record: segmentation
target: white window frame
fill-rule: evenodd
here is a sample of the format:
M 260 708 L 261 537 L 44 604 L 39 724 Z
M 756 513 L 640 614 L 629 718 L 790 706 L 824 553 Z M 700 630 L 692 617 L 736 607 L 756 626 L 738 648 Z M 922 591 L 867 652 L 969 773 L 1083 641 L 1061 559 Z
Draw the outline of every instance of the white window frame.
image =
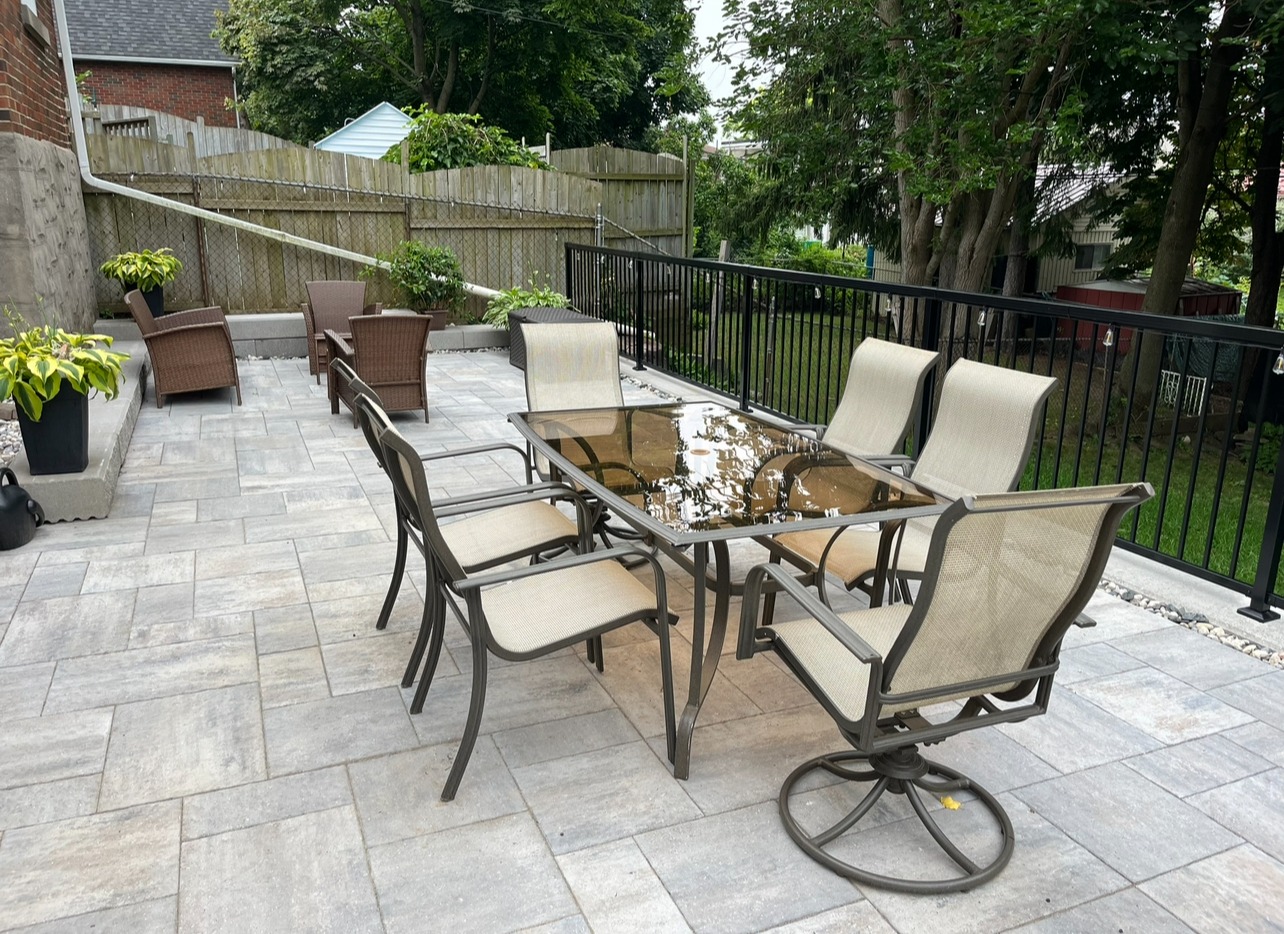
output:
M 37 6 L 37 0 L 20 0 L 22 6 L 28 9 L 33 17 L 38 18 L 39 14 Z

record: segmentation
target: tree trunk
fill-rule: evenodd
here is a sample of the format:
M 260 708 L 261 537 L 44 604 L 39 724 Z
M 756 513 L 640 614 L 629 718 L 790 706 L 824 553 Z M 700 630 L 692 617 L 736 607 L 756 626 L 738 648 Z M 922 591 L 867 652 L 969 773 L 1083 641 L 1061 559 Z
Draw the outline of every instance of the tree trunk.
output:
M 931 257 L 931 244 L 935 229 L 935 206 L 910 191 L 907 172 L 900 172 L 897 179 L 900 216 L 900 239 L 903 282 L 909 285 L 930 285 L 928 268 Z M 894 123 L 894 146 L 898 152 L 905 152 L 904 137 L 917 119 L 917 106 L 915 96 L 908 83 L 908 77 L 904 73 L 891 95 L 895 110 Z M 897 53 L 904 49 L 906 41 L 899 28 L 903 15 L 900 0 L 879 0 L 878 11 L 887 33 L 892 37 L 887 40 L 888 47 Z
M 451 40 L 447 68 L 438 97 L 437 101 L 434 107 L 436 113 L 441 114 L 446 112 L 449 107 L 458 72 L 459 56 L 459 40 Z
M 1277 227 L 1277 201 L 1279 189 L 1281 161 L 1284 157 L 1284 48 L 1267 55 L 1262 85 L 1259 92 L 1264 116 L 1261 146 L 1257 154 L 1255 171 L 1251 187 L 1250 219 L 1251 223 L 1252 268 L 1249 293 L 1246 305 L 1246 324 L 1274 328 L 1276 309 L 1284 266 L 1284 234 Z

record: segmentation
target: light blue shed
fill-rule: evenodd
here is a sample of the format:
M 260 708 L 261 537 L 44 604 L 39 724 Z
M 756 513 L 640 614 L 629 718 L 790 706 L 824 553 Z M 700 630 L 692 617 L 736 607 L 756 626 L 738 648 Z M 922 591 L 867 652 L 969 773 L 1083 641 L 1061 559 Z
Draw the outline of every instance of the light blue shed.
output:
M 363 114 L 351 120 L 344 126 L 315 143 L 315 148 L 375 159 L 381 158 L 389 148 L 400 143 L 409 133 L 411 118 L 388 102 L 381 102 Z

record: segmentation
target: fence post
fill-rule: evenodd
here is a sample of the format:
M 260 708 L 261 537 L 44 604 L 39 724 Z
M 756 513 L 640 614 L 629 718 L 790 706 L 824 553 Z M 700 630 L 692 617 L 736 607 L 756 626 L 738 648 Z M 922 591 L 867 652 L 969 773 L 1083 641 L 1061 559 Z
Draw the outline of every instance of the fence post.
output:
M 195 221 L 196 245 L 203 307 L 208 307 L 212 305 L 209 282 L 207 250 L 206 246 L 205 225 L 203 218 L 197 217 Z M 192 175 L 192 202 L 195 207 L 201 207 L 200 188 L 200 179 L 199 175 Z
M 933 408 L 934 393 L 937 380 L 937 367 L 928 370 L 923 389 L 923 400 L 914 429 L 913 441 L 915 458 L 920 453 L 930 430 Z M 942 304 L 939 298 L 929 298 L 926 302 L 922 321 L 921 342 L 922 349 L 937 351 L 940 340 Z
M 1281 524 L 1284 520 L 1284 445 L 1281 445 L 1277 458 L 1255 579 L 1249 592 L 1250 604 L 1238 610 L 1240 614 L 1260 622 L 1265 622 L 1279 618 L 1279 613 L 1270 608 L 1270 595 L 1276 582 L 1281 560 L 1281 549 L 1284 544 L 1284 538 L 1281 534 Z M 1274 374 L 1268 373 L 1265 379 L 1280 378 Z M 1255 470 L 1255 465 L 1249 465 L 1248 470 Z
M 744 298 L 741 317 L 741 344 L 740 365 L 739 408 L 743 411 L 750 412 L 749 397 L 749 380 L 750 360 L 752 352 L 751 327 L 752 323 L 752 298 L 754 278 L 750 273 L 744 276 Z
M 643 311 L 644 295 L 643 272 L 643 261 L 639 259 L 630 264 L 636 266 L 635 279 L 635 318 L 634 322 L 635 336 L 635 370 L 640 371 L 645 369 L 643 357 L 644 351 L 643 325 L 644 317 Z
M 575 297 L 573 293 L 573 277 L 572 273 L 573 263 L 573 244 L 569 241 L 564 244 L 565 264 L 565 288 L 568 301 L 568 306 L 574 309 L 579 310 L 575 302 Z

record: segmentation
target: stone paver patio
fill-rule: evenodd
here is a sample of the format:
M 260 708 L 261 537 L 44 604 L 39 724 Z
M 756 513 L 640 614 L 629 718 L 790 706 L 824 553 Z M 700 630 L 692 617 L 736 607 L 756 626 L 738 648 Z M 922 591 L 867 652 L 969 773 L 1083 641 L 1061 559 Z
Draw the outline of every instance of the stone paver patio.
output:
M 1284 928 L 1284 673 L 1103 593 L 1089 606 L 1098 628 L 1070 631 L 1049 716 L 953 739 L 932 752 L 997 792 L 1017 828 L 1017 853 L 999 879 L 967 895 L 917 897 L 858 887 L 811 862 L 784 835 L 774 800 L 783 777 L 803 759 L 843 745 L 830 720 L 772 659 L 725 660 L 699 722 L 689 782 L 674 781 L 664 758 L 656 641 L 638 626 L 608 637 L 604 675 L 571 650 L 536 662 L 494 665 L 482 734 L 456 802 L 437 801 L 463 726 L 469 686 L 467 642 L 454 624 L 425 712 L 412 718 L 399 679 L 421 609 L 422 566 L 415 561 L 388 631 L 372 629 L 392 563 L 390 489 L 346 415 L 334 416 L 302 360 L 242 361 L 246 405 L 238 409 L 221 393 L 143 406 L 110 519 L 47 527 L 24 549 L 0 555 L 0 930 L 81 931 L 760 931 L 1254 931 Z M 521 407 L 522 383 L 502 352 L 432 356 L 432 424 L 405 413 L 395 422 L 424 451 L 514 435 L 502 413 Z M 434 468 L 435 489 L 449 495 L 521 477 L 516 459 Z M 891 807 L 871 815 L 860 845 L 884 854 L 892 872 L 929 852 L 917 843 L 894 847 L 901 814 Z M 677 571 L 669 578 L 673 608 L 689 613 L 690 583 Z M 684 619 L 674 649 L 679 685 L 687 668 Z M 810 792 L 817 811 L 833 805 L 829 787 Z M 749 545 L 737 557 L 745 567 L 763 557 Z

